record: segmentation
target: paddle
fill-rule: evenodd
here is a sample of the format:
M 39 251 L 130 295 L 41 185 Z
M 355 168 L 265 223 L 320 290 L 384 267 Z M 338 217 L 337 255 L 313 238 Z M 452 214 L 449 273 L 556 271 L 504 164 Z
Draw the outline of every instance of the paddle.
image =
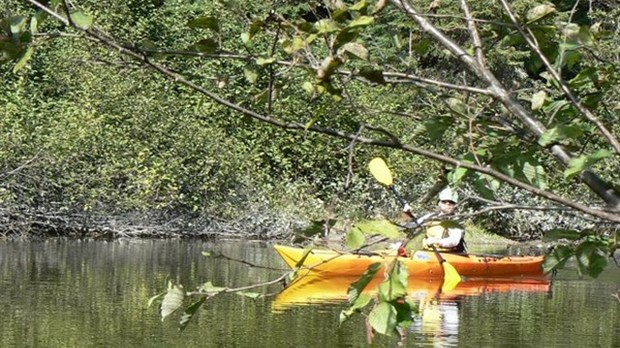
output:
M 395 195 L 401 205 L 404 206 L 406 202 L 399 193 L 393 183 L 392 173 L 385 162 L 382 158 L 376 157 L 369 162 L 369 170 L 372 176 L 379 182 L 391 190 Z M 456 269 L 448 262 L 443 258 L 435 246 L 431 246 L 437 258 L 441 265 L 444 272 L 444 281 L 442 289 L 446 290 L 453 289 L 461 281 L 461 277 Z M 411 217 L 415 220 L 414 216 L 411 212 L 407 212 Z

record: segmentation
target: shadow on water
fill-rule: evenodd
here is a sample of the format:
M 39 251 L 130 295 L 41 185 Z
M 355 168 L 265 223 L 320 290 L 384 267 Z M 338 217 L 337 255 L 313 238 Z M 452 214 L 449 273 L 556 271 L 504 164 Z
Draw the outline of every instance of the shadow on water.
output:
M 274 279 L 283 272 L 250 266 L 222 258 L 204 257 L 201 252 L 208 250 L 257 265 L 285 269 L 284 265 L 268 243 L 255 243 L 242 241 L 216 242 L 178 240 L 81 241 L 58 239 L 39 242 L 0 242 L 0 305 L 3 309 L 0 321 L 0 347 L 338 347 L 367 347 L 363 318 L 358 316 L 339 327 L 339 314 L 346 306 L 346 282 L 308 282 L 302 288 L 283 290 L 277 285 L 261 290 L 264 295 L 279 294 L 255 299 L 229 294 L 219 296 L 207 302 L 184 332 L 178 332 L 179 312 L 162 322 L 155 307 L 147 308 L 149 298 L 164 290 L 168 281 L 183 284 L 188 290 L 210 280 L 216 286 L 242 286 Z M 460 285 L 451 293 L 434 296 L 436 283 L 428 282 L 411 282 L 409 292 L 417 298 L 423 315 L 417 318 L 409 329 L 405 346 L 514 347 L 620 347 L 620 303 L 610 295 L 620 288 L 620 271 L 611 267 L 596 280 L 580 279 L 570 270 L 561 272 L 552 285 L 543 283 L 511 285 L 483 282 Z M 394 346 L 394 337 L 377 337 L 372 346 Z

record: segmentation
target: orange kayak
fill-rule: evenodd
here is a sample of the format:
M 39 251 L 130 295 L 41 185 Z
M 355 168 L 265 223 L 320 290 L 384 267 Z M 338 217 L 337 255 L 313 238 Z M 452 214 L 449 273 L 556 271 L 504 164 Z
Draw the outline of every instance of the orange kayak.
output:
M 442 267 L 435 254 L 431 251 L 417 251 L 408 257 L 400 257 L 396 255 L 397 250 L 392 250 L 360 254 L 344 253 L 333 250 L 321 249 L 313 249 L 307 256 L 300 267 L 315 275 L 330 276 L 358 276 L 364 273 L 370 265 L 377 262 L 383 264 L 382 269 L 396 258 L 406 264 L 410 278 L 439 278 L 443 277 Z M 440 255 L 455 268 L 461 276 L 480 278 L 518 277 L 523 276 L 532 277 L 543 276 L 542 264 L 544 260 L 544 256 L 513 256 L 493 257 L 489 256 L 453 253 L 444 253 Z M 274 245 L 275 249 L 289 267 L 295 269 L 304 254 L 304 249 L 280 245 Z M 383 273 L 380 269 L 378 274 Z
M 415 299 L 432 299 L 449 301 L 454 300 L 462 296 L 476 296 L 491 293 L 525 292 L 532 293 L 541 293 L 548 292 L 552 286 L 549 279 L 545 277 L 535 277 L 533 278 L 503 278 L 493 279 L 469 278 L 461 282 L 454 288 L 446 292 L 442 291 L 442 280 L 437 278 L 425 279 L 409 278 L 407 288 L 408 295 Z M 359 279 L 356 277 L 325 277 L 313 275 L 307 275 L 295 279 L 290 285 L 277 295 L 272 304 L 272 310 L 277 312 L 283 311 L 293 306 L 318 304 L 323 303 L 338 303 L 347 301 L 347 291 L 351 284 Z M 366 287 L 362 293 L 374 294 L 378 284 L 384 280 L 377 276 Z

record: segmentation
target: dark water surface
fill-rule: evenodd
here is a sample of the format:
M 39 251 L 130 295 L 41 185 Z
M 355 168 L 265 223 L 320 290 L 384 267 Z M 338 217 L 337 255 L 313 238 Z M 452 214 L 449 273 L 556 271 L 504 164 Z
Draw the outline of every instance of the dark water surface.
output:
M 178 313 L 162 323 L 155 307 L 147 308 L 148 299 L 165 289 L 168 280 L 185 285 L 187 291 L 209 280 L 215 285 L 237 287 L 273 279 L 283 272 L 252 267 L 228 260 L 205 257 L 201 252 L 208 250 L 268 267 L 285 268 L 269 244 L 238 241 L 216 243 L 184 240 L 78 241 L 60 239 L 39 242 L 0 242 L 0 347 L 334 347 L 397 346 L 394 338 L 376 337 L 372 345 L 367 344 L 363 321 L 359 316 L 338 327 L 339 313 L 345 304 L 337 301 L 308 305 L 288 305 L 276 311 L 273 307 L 274 296 L 253 299 L 232 294 L 219 296 L 209 301 L 183 333 L 178 331 Z M 423 318 L 415 321 L 409 329 L 405 347 L 620 347 L 620 302 L 611 295 L 620 289 L 620 270 L 612 265 L 596 280 L 580 279 L 570 270 L 560 272 L 548 291 L 515 287 L 496 291 L 491 288 L 424 304 Z M 260 291 L 267 295 L 278 292 L 280 287 L 276 285 Z

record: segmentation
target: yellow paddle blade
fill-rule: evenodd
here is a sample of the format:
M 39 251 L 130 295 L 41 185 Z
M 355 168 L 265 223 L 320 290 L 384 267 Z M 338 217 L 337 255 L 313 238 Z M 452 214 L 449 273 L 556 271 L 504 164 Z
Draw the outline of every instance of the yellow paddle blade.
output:
M 461 277 L 456 269 L 450 264 L 444 260 L 442 263 L 442 267 L 444 272 L 444 279 L 442 285 L 442 292 L 446 292 L 451 290 L 455 288 L 461 281 Z
M 382 158 L 376 157 L 370 161 L 368 165 L 370 172 L 376 180 L 383 184 L 390 187 L 393 183 L 392 174 L 384 160 Z

